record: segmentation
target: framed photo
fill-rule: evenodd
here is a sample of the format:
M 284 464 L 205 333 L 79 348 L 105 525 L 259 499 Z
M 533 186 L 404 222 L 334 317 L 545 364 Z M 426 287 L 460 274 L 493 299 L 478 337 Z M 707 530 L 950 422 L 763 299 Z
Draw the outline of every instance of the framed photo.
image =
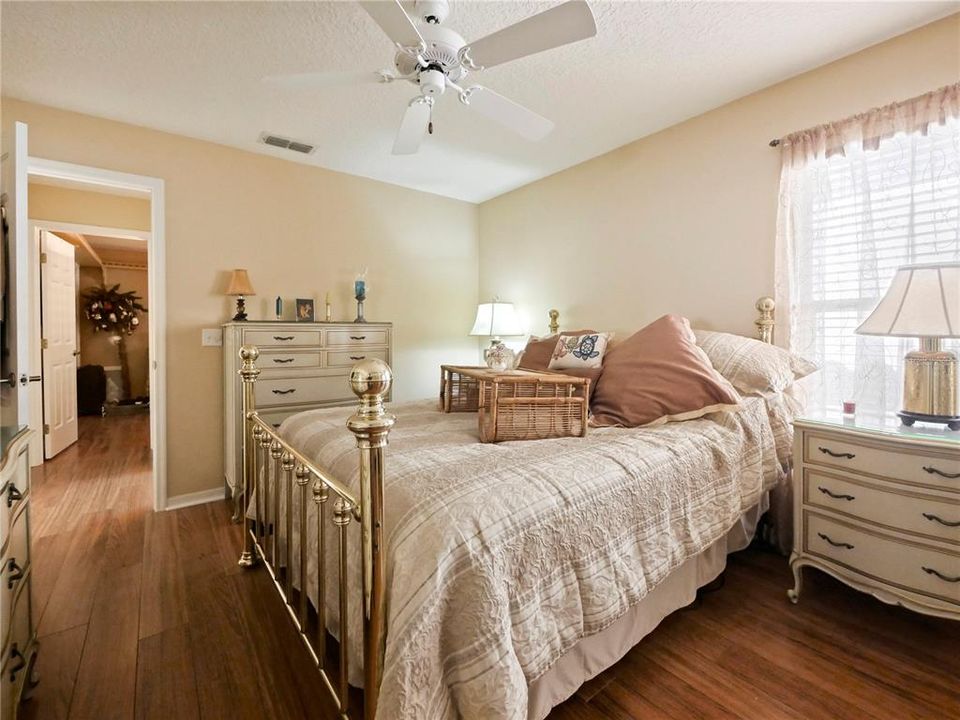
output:
M 315 322 L 315 314 L 314 299 L 308 299 L 296 298 L 296 322 Z

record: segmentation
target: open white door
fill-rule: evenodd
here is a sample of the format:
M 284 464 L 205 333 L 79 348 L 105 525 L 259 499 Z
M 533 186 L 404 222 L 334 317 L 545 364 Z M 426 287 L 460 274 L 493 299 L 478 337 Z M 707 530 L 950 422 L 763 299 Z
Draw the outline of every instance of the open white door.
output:
M 43 395 L 45 432 L 44 453 L 47 460 L 78 440 L 77 408 L 77 338 L 75 249 L 72 244 L 45 230 L 41 230 L 41 284 Z
M 0 191 L 7 230 L 6 243 L 0 258 L 0 286 L 4 292 L 1 314 L 3 342 L 0 356 L 0 421 L 3 425 L 18 426 L 31 424 L 28 385 L 31 378 L 29 363 L 29 333 L 30 311 L 28 276 L 27 179 L 27 125 L 16 122 L 4 125 L 2 143 L 2 183 Z

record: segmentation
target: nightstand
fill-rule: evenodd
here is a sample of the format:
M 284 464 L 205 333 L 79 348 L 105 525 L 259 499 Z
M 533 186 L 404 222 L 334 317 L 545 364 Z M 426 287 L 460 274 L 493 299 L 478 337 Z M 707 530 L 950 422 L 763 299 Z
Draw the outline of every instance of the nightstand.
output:
M 932 615 L 960 620 L 960 433 L 934 426 L 906 428 L 895 419 L 875 418 L 843 419 L 839 414 L 809 416 L 795 422 L 794 469 L 794 548 L 790 562 L 796 586 L 787 592 L 791 602 L 798 602 L 802 585 L 802 567 L 811 566 L 827 572 L 855 589 L 872 594 L 882 601 Z

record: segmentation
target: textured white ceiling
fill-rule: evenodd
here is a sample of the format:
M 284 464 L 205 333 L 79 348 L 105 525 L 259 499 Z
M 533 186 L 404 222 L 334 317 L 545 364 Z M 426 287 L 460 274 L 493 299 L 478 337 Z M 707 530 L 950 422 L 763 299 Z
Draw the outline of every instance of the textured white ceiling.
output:
M 2 7 L 2 88 L 5 95 L 212 141 L 479 203 L 739 97 L 958 10 L 958 2 L 593 2 L 598 37 L 470 76 L 555 121 L 557 128 L 544 142 L 530 143 L 475 115 L 449 95 L 440 99 L 434 112 L 435 131 L 417 155 L 396 157 L 389 151 L 406 102 L 418 93 L 407 83 L 357 85 L 332 83 L 322 88 L 291 90 L 264 84 L 262 77 L 283 73 L 372 71 L 392 65 L 392 46 L 371 19 L 353 2 L 3 2 Z M 530 1 L 484 2 L 454 1 L 446 25 L 473 39 L 555 4 Z M 301 156 L 256 143 L 263 129 L 317 145 L 314 155 Z

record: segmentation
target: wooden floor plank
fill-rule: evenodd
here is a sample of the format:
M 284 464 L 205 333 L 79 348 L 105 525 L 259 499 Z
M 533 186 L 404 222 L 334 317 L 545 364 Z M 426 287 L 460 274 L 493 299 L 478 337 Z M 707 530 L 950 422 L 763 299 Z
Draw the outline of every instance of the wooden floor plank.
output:
M 186 623 L 187 615 L 185 593 L 185 584 L 181 562 L 176 513 L 164 512 L 147 514 L 144 532 L 143 555 L 143 591 L 141 595 L 140 620 L 140 638 L 144 638 Z
M 195 674 L 190 649 L 190 641 L 187 627 L 182 625 L 140 640 L 138 649 L 135 717 L 139 720 L 150 720 L 164 718 L 174 718 L 178 720 L 194 720 L 200 717 Z
M 24 720 L 67 720 L 87 630 L 86 624 L 44 637 L 41 644 L 42 651 L 38 653 L 35 669 L 43 685 L 34 691 L 35 697 L 24 705 Z
M 135 703 L 140 596 L 142 568 L 137 564 L 106 572 L 100 583 L 91 616 L 79 669 L 69 716 L 72 720 L 127 720 L 133 716 Z

